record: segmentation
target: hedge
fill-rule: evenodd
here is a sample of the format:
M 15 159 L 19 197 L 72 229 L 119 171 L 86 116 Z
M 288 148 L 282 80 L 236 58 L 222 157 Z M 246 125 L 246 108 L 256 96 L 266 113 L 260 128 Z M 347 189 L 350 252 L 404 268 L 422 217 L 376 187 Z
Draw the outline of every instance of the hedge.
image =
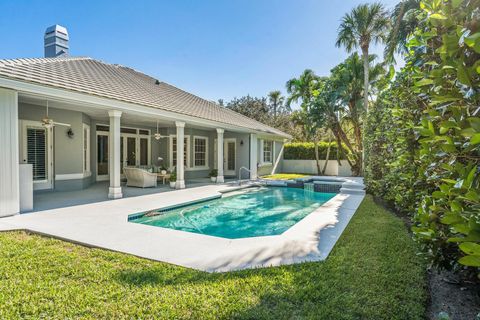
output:
M 315 150 L 313 142 L 297 142 L 295 143 L 289 143 L 285 144 L 284 153 L 284 160 L 315 160 Z M 328 146 L 329 142 L 318 142 L 319 150 L 319 160 L 325 160 Z M 337 160 L 337 144 L 332 141 L 329 158 L 331 160 Z M 345 154 L 346 156 L 347 152 L 344 147 L 343 155 L 340 155 L 340 159 L 345 159 Z

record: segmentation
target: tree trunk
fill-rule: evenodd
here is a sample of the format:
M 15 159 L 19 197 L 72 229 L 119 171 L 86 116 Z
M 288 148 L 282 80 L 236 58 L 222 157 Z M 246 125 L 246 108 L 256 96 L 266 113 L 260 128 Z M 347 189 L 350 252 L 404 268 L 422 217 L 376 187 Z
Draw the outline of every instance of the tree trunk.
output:
M 362 158 L 361 153 L 354 148 L 353 147 L 346 134 L 341 127 L 340 123 L 332 118 L 333 123 L 332 126 L 332 130 L 338 142 L 338 147 L 343 142 L 352 155 L 353 157 L 353 162 L 347 158 L 348 162 L 351 167 L 353 176 L 358 176 L 361 172 L 360 173 L 361 167 L 361 160 Z
M 364 103 L 365 115 L 363 121 L 363 132 L 365 132 L 365 126 L 368 114 L 368 102 L 369 80 L 369 57 L 368 46 L 367 46 L 363 48 L 362 49 L 364 68 Z M 360 165 L 360 173 L 363 173 L 364 163 L 364 149 L 363 147 L 364 143 L 362 143 Z M 364 139 L 364 135 L 363 134 L 362 139 L 363 140 Z
M 331 134 L 329 134 L 329 137 L 327 150 L 326 157 L 323 169 L 322 170 L 322 175 L 325 175 L 325 173 L 329 159 L 331 144 Z
M 314 142 L 315 154 L 317 170 L 317 174 L 320 175 L 321 175 L 321 172 L 319 160 L 318 140 L 317 134 L 315 131 L 314 138 Z

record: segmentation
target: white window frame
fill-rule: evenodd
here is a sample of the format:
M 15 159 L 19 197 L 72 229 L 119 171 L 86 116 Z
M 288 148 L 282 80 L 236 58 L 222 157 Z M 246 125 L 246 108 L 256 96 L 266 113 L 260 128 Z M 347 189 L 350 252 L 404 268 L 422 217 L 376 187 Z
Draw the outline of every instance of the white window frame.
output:
M 274 161 L 274 141 L 272 140 L 261 140 L 261 164 L 264 165 L 272 165 Z M 266 142 L 271 144 L 270 156 L 270 160 L 269 161 L 265 161 L 265 148 Z
M 84 176 L 90 176 L 91 174 L 91 161 L 90 157 L 91 153 L 90 138 L 90 126 L 87 124 L 83 123 L 82 132 L 82 139 L 83 137 L 82 146 L 83 144 L 82 150 L 83 170 Z
M 193 168 L 198 169 L 203 169 L 208 170 L 209 168 L 209 138 L 205 136 L 193 136 Z M 196 163 L 196 154 L 195 143 L 196 139 L 203 140 L 205 140 L 205 165 L 203 166 L 197 166 Z
M 189 169 L 190 167 L 190 155 L 191 151 L 190 144 L 190 140 L 191 136 L 189 135 L 184 135 L 184 139 L 186 139 L 186 151 L 187 151 L 185 156 L 186 160 L 186 164 L 185 169 Z M 176 134 L 171 134 L 169 140 L 169 162 L 170 168 L 173 168 L 173 139 L 178 137 L 177 136 Z

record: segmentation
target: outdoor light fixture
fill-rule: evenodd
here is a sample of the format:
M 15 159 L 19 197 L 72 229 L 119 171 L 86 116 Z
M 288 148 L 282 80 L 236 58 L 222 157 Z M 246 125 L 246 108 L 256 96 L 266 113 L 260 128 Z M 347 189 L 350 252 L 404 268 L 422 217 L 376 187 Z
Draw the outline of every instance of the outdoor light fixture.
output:
M 244 143 L 242 139 L 240 142 L 241 147 L 242 146 L 243 146 Z
M 67 131 L 67 136 L 72 139 L 73 139 L 74 135 L 74 133 L 72 129 L 73 128 L 69 128 Z

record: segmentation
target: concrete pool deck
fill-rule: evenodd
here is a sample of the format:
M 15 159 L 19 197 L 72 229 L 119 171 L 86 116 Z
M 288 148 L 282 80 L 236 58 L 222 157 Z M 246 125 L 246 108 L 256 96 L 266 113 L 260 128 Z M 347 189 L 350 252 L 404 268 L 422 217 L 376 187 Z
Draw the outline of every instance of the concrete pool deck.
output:
M 220 184 L 128 198 L 73 206 L 14 216 L 0 219 L 0 231 L 17 230 L 25 230 L 58 238 L 88 246 L 97 247 L 209 272 L 221 272 L 260 267 L 274 266 L 309 261 L 318 261 L 326 259 L 333 247 L 364 198 L 364 194 L 338 194 L 285 232 L 280 235 L 238 239 L 228 239 L 128 222 L 128 216 L 135 213 L 221 196 L 222 192 L 238 189 L 236 184 Z M 348 182 L 363 186 L 361 178 L 348 178 Z

